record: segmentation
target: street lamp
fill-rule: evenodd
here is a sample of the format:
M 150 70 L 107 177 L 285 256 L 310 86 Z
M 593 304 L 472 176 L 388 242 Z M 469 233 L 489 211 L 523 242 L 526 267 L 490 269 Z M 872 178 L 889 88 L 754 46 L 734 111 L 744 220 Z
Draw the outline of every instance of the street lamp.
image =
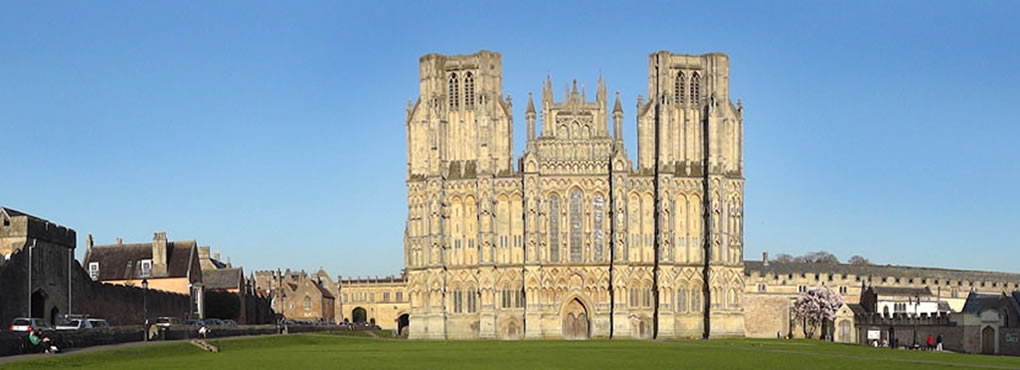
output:
M 147 316 L 147 297 L 149 286 L 147 279 L 143 279 L 141 283 L 141 287 L 143 288 L 143 317 L 144 323 L 143 327 L 145 332 L 144 336 L 146 341 L 148 340 L 148 329 L 149 324 Z

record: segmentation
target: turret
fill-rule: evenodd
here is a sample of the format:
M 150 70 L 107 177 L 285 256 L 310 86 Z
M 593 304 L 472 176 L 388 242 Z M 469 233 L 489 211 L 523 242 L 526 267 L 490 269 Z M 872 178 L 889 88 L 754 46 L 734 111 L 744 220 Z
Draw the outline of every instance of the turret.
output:
M 615 97 L 615 101 L 613 111 L 613 119 L 614 123 L 613 134 L 614 139 L 619 143 L 622 143 L 622 130 L 623 112 L 621 103 L 620 98 L 620 92 L 616 90 Z
M 527 124 L 527 146 L 530 151 L 532 144 L 535 138 L 535 124 L 536 114 L 531 91 L 529 92 L 528 99 L 528 103 L 525 116 Z

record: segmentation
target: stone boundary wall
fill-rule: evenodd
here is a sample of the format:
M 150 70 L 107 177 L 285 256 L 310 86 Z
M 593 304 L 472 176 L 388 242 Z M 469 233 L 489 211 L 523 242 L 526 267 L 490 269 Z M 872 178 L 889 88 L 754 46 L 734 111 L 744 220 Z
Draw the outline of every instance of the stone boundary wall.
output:
M 876 314 L 874 315 L 859 315 L 855 316 L 858 343 L 870 346 L 870 341 L 867 337 L 869 330 L 878 330 L 881 334 L 879 341 L 886 340 L 892 345 L 891 337 L 898 340 L 898 347 L 908 347 L 914 344 L 915 333 L 917 343 L 925 348 L 929 334 L 934 337 L 943 336 L 943 346 L 946 351 L 965 352 L 964 339 L 964 327 L 958 325 L 950 320 L 950 315 L 942 315 L 930 317 L 885 317 Z
M 90 329 L 76 331 L 47 331 L 45 335 L 52 338 L 63 349 L 115 344 L 142 341 L 144 337 L 144 328 L 140 325 Z M 209 339 L 239 336 L 278 334 L 282 328 L 276 325 L 241 325 L 239 326 L 222 326 L 210 327 L 211 331 L 208 335 Z M 0 332 L 0 356 L 4 356 L 20 354 L 20 348 L 27 333 Z M 165 333 L 165 340 L 177 340 L 198 338 L 198 327 L 186 326 L 175 326 L 168 329 Z M 288 326 L 287 333 L 299 333 L 347 330 L 336 326 Z

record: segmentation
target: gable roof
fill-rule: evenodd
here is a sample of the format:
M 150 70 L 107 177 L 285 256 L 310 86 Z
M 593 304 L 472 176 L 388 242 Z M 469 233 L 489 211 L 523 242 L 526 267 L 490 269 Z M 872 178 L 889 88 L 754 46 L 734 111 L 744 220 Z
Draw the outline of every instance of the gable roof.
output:
M 243 273 L 241 268 L 230 268 L 228 269 L 223 269 L 203 270 L 203 283 L 206 289 L 240 289 L 243 282 Z
M 0 207 L 0 213 L 7 214 L 8 217 L 19 217 L 24 216 L 39 221 L 48 222 L 48 221 L 32 215 L 13 209 L 5 207 Z
M 968 296 L 961 312 L 966 313 L 978 313 L 985 309 L 996 306 L 1002 297 L 1001 295 L 993 294 L 981 294 L 972 291 Z
M 133 243 L 131 244 L 118 244 L 98 246 L 94 246 L 86 257 L 84 266 L 87 270 L 89 263 L 99 262 L 99 280 L 103 281 L 114 280 L 129 280 L 142 279 L 139 260 L 152 260 L 152 243 Z M 177 278 L 190 276 L 194 251 L 197 245 L 196 241 L 176 241 L 167 243 L 167 276 L 147 278 Z
M 328 290 L 324 288 L 320 285 L 318 283 L 312 282 L 313 285 L 319 290 L 322 295 L 323 299 L 324 298 L 334 299 L 334 297 Z

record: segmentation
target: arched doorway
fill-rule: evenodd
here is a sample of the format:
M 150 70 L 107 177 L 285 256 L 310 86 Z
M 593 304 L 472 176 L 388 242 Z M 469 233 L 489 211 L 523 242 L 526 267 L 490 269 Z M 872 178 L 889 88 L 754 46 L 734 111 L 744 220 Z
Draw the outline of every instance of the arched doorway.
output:
M 563 337 L 566 339 L 579 340 L 588 339 L 590 335 L 589 328 L 588 313 L 586 307 L 576 297 L 569 302 L 565 308 L 562 327 L 563 331 Z
M 982 336 L 982 354 L 995 354 L 995 344 L 996 340 L 995 335 L 995 330 L 990 326 L 986 326 L 982 331 L 981 338 Z
M 405 313 L 398 317 L 397 321 L 398 335 L 406 337 L 409 333 L 409 315 Z
M 353 322 L 358 324 L 362 324 L 367 322 L 367 313 L 365 309 L 361 307 L 356 307 L 352 312 L 352 316 Z
M 852 331 L 851 324 L 849 320 L 842 320 L 839 324 L 839 341 L 843 343 L 850 343 L 852 340 L 851 335 Z
M 45 319 L 45 315 L 46 295 L 42 290 L 36 290 L 31 296 L 31 317 Z

